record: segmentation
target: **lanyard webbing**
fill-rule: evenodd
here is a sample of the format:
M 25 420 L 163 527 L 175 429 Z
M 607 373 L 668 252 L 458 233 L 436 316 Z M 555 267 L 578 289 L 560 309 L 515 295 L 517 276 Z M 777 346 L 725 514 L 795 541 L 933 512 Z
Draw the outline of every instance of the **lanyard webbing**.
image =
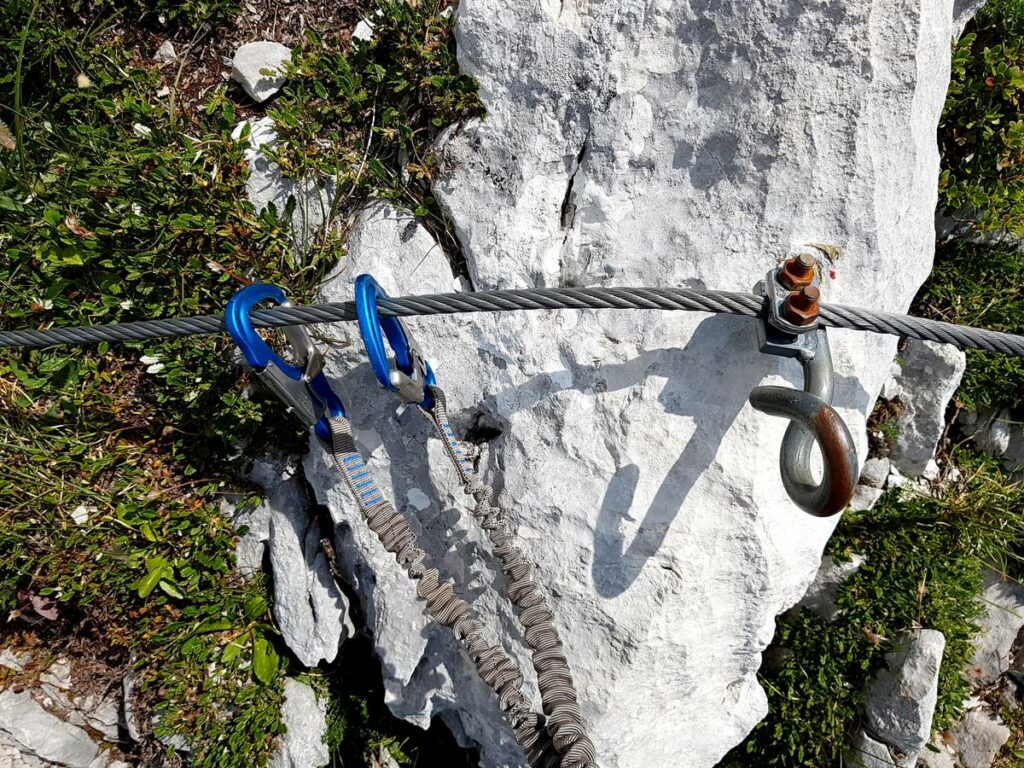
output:
M 416 589 L 418 597 L 426 602 L 427 615 L 450 629 L 472 659 L 481 677 L 497 694 L 501 710 L 506 714 L 531 766 L 535 768 L 558 768 L 561 761 L 545 728 L 544 717 L 532 711 L 529 702 L 522 691 L 523 677 L 517 665 L 502 649 L 488 644 L 483 633 L 483 626 L 468 603 L 456 594 L 453 582 L 442 579 L 419 545 L 415 534 L 405 519 L 384 496 L 370 474 L 355 445 L 350 422 L 345 418 L 329 418 L 330 439 L 321 441 L 336 463 L 366 522 L 384 546 L 417 582 Z

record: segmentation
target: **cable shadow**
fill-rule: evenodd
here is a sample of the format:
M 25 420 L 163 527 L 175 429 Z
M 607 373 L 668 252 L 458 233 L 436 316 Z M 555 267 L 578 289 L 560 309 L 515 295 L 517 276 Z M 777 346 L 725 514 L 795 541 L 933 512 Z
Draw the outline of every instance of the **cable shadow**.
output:
M 650 350 L 622 363 L 605 366 L 578 366 L 571 363 L 566 371 L 543 373 L 516 387 L 500 392 L 504 414 L 531 409 L 546 398 L 565 390 L 614 392 L 631 388 L 651 376 L 665 377 L 665 384 L 657 398 L 665 413 L 692 419 L 694 431 L 681 452 L 670 465 L 629 543 L 622 529 L 636 518 L 631 513 L 642 480 L 640 467 L 626 456 L 616 456 L 618 465 L 605 490 L 594 530 L 594 553 L 590 571 L 596 592 L 607 599 L 620 596 L 638 579 L 649 560 L 657 554 L 693 488 L 715 460 L 725 436 L 745 406 L 750 393 L 768 375 L 781 372 L 794 387 L 802 384 L 800 369 L 796 362 L 766 356 L 758 352 L 750 319 L 719 315 L 706 318 L 699 324 L 684 347 Z M 842 402 L 860 407 L 868 402 L 868 395 L 854 378 L 835 377 Z M 499 412 L 492 394 L 486 404 L 495 412 Z

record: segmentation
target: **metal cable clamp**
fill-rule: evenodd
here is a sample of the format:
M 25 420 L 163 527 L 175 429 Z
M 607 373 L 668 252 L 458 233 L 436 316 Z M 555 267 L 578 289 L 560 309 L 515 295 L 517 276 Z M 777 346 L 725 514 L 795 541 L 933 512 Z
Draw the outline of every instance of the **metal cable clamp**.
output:
M 827 332 L 818 323 L 819 292 L 816 260 L 808 254 L 803 254 L 770 271 L 754 288 L 755 293 L 766 298 L 767 312 L 757 327 L 759 350 L 766 354 L 798 359 L 803 369 L 804 385 L 802 390 L 770 385 L 756 387 L 749 396 L 749 402 L 758 411 L 792 420 L 783 438 L 780 454 L 780 472 L 786 492 L 802 510 L 814 516 L 827 517 L 846 509 L 858 479 L 859 465 L 853 439 L 847 426 L 832 407 L 834 373 Z M 816 482 L 811 468 L 814 445 L 820 447 L 823 463 L 822 478 Z

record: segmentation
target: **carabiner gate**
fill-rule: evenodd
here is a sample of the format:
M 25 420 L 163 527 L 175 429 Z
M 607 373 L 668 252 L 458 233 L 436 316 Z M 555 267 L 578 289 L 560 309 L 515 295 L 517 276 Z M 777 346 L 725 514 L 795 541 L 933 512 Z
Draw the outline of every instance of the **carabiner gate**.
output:
M 422 354 L 414 338 L 403 321 L 395 316 L 380 316 L 378 309 L 378 300 L 389 296 L 370 274 L 362 274 L 356 278 L 354 292 L 359 327 L 374 374 L 383 387 L 398 394 L 405 404 L 417 404 L 428 411 L 434 402 L 428 388 L 436 384 L 433 370 Z M 385 337 L 394 354 L 393 358 L 389 358 L 385 346 Z
M 279 398 L 308 426 L 314 426 L 318 436 L 326 440 L 331 435 L 326 419 L 346 416 L 341 399 L 332 390 L 323 372 L 324 360 L 308 333 L 302 326 L 287 326 L 282 329 L 290 345 L 297 353 L 299 365 L 286 362 L 255 332 L 250 315 L 253 309 L 259 302 L 268 300 L 282 306 L 291 306 L 281 288 L 268 284 L 253 284 L 239 290 L 229 301 L 225 313 L 226 328 L 243 355 L 246 362 Z

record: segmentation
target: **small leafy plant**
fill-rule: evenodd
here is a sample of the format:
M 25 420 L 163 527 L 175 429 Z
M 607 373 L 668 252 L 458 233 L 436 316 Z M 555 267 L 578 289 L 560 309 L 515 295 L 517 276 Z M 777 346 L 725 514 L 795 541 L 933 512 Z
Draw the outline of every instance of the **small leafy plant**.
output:
M 939 131 L 939 141 L 944 168 L 940 177 L 940 194 L 943 205 L 954 215 L 961 214 L 973 220 L 981 230 L 1007 230 L 1020 234 L 1024 229 L 1024 130 L 1022 103 L 1024 96 L 1024 4 L 1018 0 L 990 0 L 978 13 L 967 32 L 953 47 L 952 78 Z
M 978 326 L 1016 334 L 1024 331 L 1024 252 L 1011 242 L 1004 245 L 979 243 L 966 239 L 957 239 L 941 245 L 937 252 L 934 272 L 916 300 L 917 312 L 951 322 Z M 1010 356 L 974 350 L 967 350 L 968 365 L 957 394 L 958 403 L 964 407 L 1020 407 L 1020 396 L 1024 389 L 1024 360 Z
M 294 54 L 285 91 L 269 112 L 280 134 L 280 145 L 268 153 L 289 176 L 333 181 L 338 193 L 337 208 L 357 208 L 370 196 L 393 200 L 420 216 L 441 241 L 457 252 L 457 246 L 429 186 L 438 166 L 432 143 L 440 129 L 483 113 L 475 79 L 459 72 L 454 49 L 453 20 L 442 15 L 439 0 L 411 3 L 404 0 L 379 0 L 369 18 L 373 22 L 373 37 L 370 41 L 353 40 L 350 49 L 343 49 L 336 40 L 309 33 L 307 45 Z

